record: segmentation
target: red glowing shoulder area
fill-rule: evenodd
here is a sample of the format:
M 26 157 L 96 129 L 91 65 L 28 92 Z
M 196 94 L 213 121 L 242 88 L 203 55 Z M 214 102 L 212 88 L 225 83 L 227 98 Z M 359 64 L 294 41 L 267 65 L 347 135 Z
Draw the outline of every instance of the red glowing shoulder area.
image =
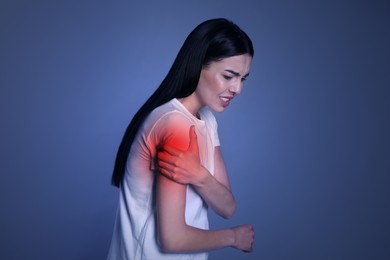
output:
M 160 146 L 169 145 L 177 148 L 183 150 L 187 149 L 189 142 L 189 131 L 191 124 L 190 120 L 180 113 L 169 113 L 160 118 L 158 124 L 156 124 L 155 129 L 158 133 L 156 136 L 157 138 L 156 143 Z

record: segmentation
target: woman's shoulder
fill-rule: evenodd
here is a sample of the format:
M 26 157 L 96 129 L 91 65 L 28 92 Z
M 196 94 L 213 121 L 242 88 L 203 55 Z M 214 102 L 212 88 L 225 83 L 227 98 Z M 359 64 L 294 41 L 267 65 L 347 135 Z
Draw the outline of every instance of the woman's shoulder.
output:
M 178 127 L 186 127 L 191 125 L 191 121 L 186 114 L 179 108 L 175 105 L 173 101 L 170 101 L 154 109 L 146 119 L 144 123 L 144 128 L 147 132 L 151 131 L 156 128 L 160 130 L 174 129 Z
M 187 115 L 168 102 L 165 104 L 155 109 L 149 116 L 144 123 L 143 128 L 146 139 L 148 144 L 152 144 L 149 146 L 154 146 L 160 144 L 160 143 L 171 142 L 184 149 L 188 144 L 188 133 L 189 129 L 192 124 Z
M 179 107 L 175 104 L 175 100 L 172 100 L 156 108 L 152 111 L 150 115 L 150 119 L 153 121 L 163 121 L 167 123 L 171 122 L 171 123 L 178 120 L 180 121 L 184 120 L 185 121 L 189 121 L 188 115 Z

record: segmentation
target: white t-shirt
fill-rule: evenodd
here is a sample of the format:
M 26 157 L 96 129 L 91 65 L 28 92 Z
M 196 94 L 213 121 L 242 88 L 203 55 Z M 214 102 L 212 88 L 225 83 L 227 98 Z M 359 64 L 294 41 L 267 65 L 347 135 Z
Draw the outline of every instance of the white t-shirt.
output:
M 199 111 L 201 120 L 193 116 L 177 99 L 174 99 L 155 109 L 146 119 L 140 129 L 133 143 L 127 162 L 125 175 L 120 187 L 120 194 L 118 210 L 110 248 L 107 260 L 132 260 L 189 259 L 203 260 L 207 259 L 207 253 L 183 254 L 167 254 L 160 251 L 157 239 L 156 226 L 155 191 L 156 174 L 155 167 L 157 147 L 163 142 L 170 140 L 176 141 L 177 146 L 187 150 L 189 142 L 189 129 L 191 125 L 195 125 L 199 149 L 200 159 L 203 166 L 207 168 L 210 173 L 214 175 L 214 147 L 220 145 L 217 130 L 217 124 L 214 116 L 206 107 Z M 208 229 L 207 205 L 191 185 L 187 185 L 185 219 L 187 224 L 202 229 Z

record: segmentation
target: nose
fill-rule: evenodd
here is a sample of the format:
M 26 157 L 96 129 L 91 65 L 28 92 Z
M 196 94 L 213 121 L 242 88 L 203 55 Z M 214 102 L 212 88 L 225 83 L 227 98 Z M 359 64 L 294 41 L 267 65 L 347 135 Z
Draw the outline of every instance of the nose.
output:
M 232 85 L 231 85 L 229 90 L 233 95 L 240 94 L 242 90 L 243 86 L 243 82 L 240 80 L 235 81 L 237 82 L 232 83 Z

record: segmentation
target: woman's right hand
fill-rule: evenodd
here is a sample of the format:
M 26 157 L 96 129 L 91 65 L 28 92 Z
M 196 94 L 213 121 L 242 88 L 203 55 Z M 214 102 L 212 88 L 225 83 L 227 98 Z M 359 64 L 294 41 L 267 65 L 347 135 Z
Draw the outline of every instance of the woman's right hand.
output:
M 157 162 L 159 169 L 160 173 L 161 173 L 168 178 L 178 183 L 185 184 L 191 184 L 196 186 L 204 180 L 209 174 L 207 170 L 201 165 L 198 146 L 197 137 L 195 130 L 195 126 L 191 125 L 189 132 L 189 145 L 187 150 L 183 151 L 172 146 L 173 145 L 166 144 L 159 149 L 157 157 L 158 158 Z
M 254 240 L 255 233 L 253 229 L 252 225 L 248 224 L 247 225 L 243 225 L 232 228 L 233 232 L 234 232 L 235 242 L 233 246 L 234 247 L 241 250 L 245 252 L 250 252 L 252 251 L 252 247 Z

